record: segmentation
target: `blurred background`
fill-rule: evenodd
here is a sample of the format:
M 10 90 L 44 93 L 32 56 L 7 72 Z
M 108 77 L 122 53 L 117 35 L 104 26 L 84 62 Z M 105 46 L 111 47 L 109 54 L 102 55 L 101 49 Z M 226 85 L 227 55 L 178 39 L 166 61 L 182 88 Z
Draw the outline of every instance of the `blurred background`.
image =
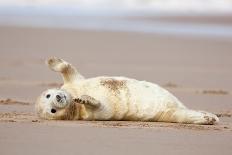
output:
M 149 154 L 186 154 L 190 155 L 203 154 L 208 154 L 212 155 L 225 154 L 231 155 L 232 105 L 232 0 L 0 0 L 0 147 L 0 154 L 56 154 L 118 154 Z M 58 87 L 63 83 L 60 75 L 49 70 L 44 61 L 51 56 L 59 57 L 71 63 L 87 78 L 105 75 L 114 76 L 124 76 L 156 83 L 167 89 L 176 96 L 189 108 L 203 110 L 218 114 L 220 121 L 219 125 L 207 126 L 185 125 L 167 123 L 115 122 L 111 126 L 109 122 L 103 122 L 103 126 L 97 124 L 100 122 L 66 121 L 41 121 L 34 113 L 34 103 L 38 95 L 47 88 Z
M 46 67 L 43 61 L 52 56 L 60 57 L 75 65 L 84 76 L 91 77 L 102 75 L 123 76 L 154 82 L 166 87 L 192 108 L 196 107 L 211 110 L 215 110 L 222 105 L 226 108 L 231 108 L 229 101 L 231 97 L 224 94 L 229 94 L 232 89 L 232 56 L 232 0 L 226 0 L 116 0 L 11 0 L 0 0 L 0 88 L 0 98 L 17 98 L 23 100 L 34 101 L 35 97 L 44 89 L 62 82 L 61 78 Z M 206 103 L 211 104 L 209 108 Z M 23 87 L 25 91 L 20 91 Z

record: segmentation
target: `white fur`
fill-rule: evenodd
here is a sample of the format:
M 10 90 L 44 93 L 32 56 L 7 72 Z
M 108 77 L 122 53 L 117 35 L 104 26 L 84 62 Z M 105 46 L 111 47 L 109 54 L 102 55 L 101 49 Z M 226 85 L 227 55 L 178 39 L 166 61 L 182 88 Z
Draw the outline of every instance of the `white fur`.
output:
M 83 99 L 82 96 L 89 96 L 90 105 L 74 103 L 80 105 L 75 107 L 77 111 L 72 119 L 95 120 L 120 120 L 143 121 L 154 121 L 175 122 L 184 123 L 207 124 L 213 124 L 219 121 L 216 115 L 207 112 L 190 110 L 183 105 L 176 97 L 166 90 L 155 84 L 149 82 L 126 78 L 127 77 L 109 77 L 105 76 L 86 79 L 78 73 L 76 69 L 70 64 L 61 59 L 53 58 L 48 61 L 48 64 L 52 70 L 62 73 L 64 80 L 64 85 L 59 89 L 54 89 L 46 91 L 52 93 L 53 95 L 58 93 L 58 91 L 63 91 L 71 96 L 71 99 L 67 101 L 70 105 L 72 99 Z M 51 119 L 59 119 L 58 115 L 67 115 L 69 106 L 65 106 L 64 108 L 57 106 L 57 114 L 50 115 L 48 109 L 57 101 L 52 101 L 44 100 L 44 96 L 40 96 L 37 102 L 37 110 L 41 117 Z M 100 103 L 99 108 L 94 108 L 94 103 Z M 46 114 L 42 113 L 46 110 Z M 69 67 L 64 67 L 64 64 Z

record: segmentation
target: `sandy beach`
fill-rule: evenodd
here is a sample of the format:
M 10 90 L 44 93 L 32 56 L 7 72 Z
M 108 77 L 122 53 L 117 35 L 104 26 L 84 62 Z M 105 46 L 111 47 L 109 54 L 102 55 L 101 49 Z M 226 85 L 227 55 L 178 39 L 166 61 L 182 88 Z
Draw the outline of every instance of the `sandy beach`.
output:
M 206 38 L 171 35 L 128 32 L 119 32 L 54 28 L 37 28 L 18 26 L 1 26 L 0 27 L 0 153 L 5 155 L 12 154 L 99 154 L 189 154 L 232 155 L 232 116 L 232 52 L 232 40 L 227 38 Z M 61 77 L 47 68 L 43 61 L 52 56 L 61 57 L 76 66 L 85 77 L 93 77 L 102 75 L 125 76 L 156 83 L 164 87 L 174 94 L 189 108 L 209 111 L 218 115 L 220 119 L 220 124 L 209 126 L 151 122 L 98 122 L 76 121 L 48 121 L 39 119 L 34 112 L 34 103 L 38 95 L 45 89 L 60 86 L 62 82 Z M 170 21 L 168 17 L 160 20 Z M 222 23 L 230 21 L 223 18 Z M 220 19 L 215 21 L 220 24 Z

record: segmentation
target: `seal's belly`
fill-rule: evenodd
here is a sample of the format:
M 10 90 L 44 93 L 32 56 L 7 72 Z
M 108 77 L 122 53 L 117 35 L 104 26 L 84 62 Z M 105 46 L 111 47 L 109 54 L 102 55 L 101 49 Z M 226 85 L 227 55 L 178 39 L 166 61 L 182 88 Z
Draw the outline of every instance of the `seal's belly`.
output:
M 105 100 L 102 102 L 105 108 L 102 110 L 95 113 L 95 119 L 101 120 L 104 118 L 108 120 L 136 120 L 147 121 L 156 119 L 156 115 L 162 111 L 163 111 L 169 107 L 177 107 L 182 105 L 174 96 L 167 91 L 157 85 L 148 82 L 142 81 L 133 80 L 133 79 L 123 81 L 123 80 L 117 78 L 117 82 L 113 85 L 119 85 L 115 88 L 112 88 L 112 83 L 113 83 L 112 79 L 108 79 L 103 83 L 104 89 Z
M 156 116 L 156 114 L 170 106 L 183 106 L 172 94 L 155 84 L 143 81 L 137 81 L 137 80 L 120 77 L 99 77 L 97 78 L 89 79 L 84 81 L 83 83 L 79 83 L 76 85 L 69 86 L 64 88 L 72 94 L 73 96 L 78 97 L 82 95 L 88 95 L 94 98 L 99 101 L 103 105 L 99 109 L 92 111 L 88 109 L 89 116 L 90 117 L 86 119 L 97 120 L 139 120 L 143 121 L 154 120 Z

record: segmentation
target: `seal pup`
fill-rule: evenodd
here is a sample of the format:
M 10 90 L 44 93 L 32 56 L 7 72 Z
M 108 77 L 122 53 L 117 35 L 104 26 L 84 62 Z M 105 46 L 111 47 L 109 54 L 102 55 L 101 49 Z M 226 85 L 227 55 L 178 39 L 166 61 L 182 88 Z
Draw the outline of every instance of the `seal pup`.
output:
M 36 109 L 37 113 L 40 117 L 45 119 L 66 120 L 109 120 L 142 121 L 172 122 L 179 123 L 204 124 L 209 125 L 219 122 L 219 120 L 217 116 L 211 113 L 203 111 L 197 111 L 189 109 L 182 104 L 176 97 L 166 90 L 156 84 L 144 81 L 140 81 L 124 77 L 112 77 L 104 76 L 86 79 L 78 72 L 76 68 L 69 63 L 59 58 L 50 58 L 47 62 L 47 64 L 51 70 L 61 73 L 64 82 L 61 88 L 48 89 L 39 96 L 36 102 Z

